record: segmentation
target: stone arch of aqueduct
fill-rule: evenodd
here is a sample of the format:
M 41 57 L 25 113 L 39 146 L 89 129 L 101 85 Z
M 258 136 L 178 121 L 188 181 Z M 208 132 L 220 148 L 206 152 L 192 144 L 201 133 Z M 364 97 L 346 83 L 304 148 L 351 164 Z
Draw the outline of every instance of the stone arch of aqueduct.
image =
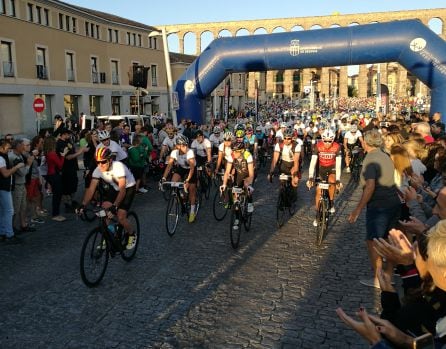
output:
M 203 37 L 216 38 L 220 36 L 254 35 L 284 31 L 288 32 L 302 30 L 339 27 L 397 20 L 418 19 L 427 26 L 435 30 L 438 35 L 446 40 L 446 8 L 391 12 L 380 12 L 360 14 L 335 14 L 328 16 L 304 17 L 217 22 L 170 25 L 164 26 L 167 32 L 176 32 L 179 53 L 184 53 L 184 45 L 186 38 L 188 43 L 195 40 L 196 53 L 202 52 Z M 261 99 L 273 98 L 296 97 L 303 91 L 303 86 L 308 84 L 315 74 L 320 78 L 316 88 L 319 97 L 330 98 L 334 96 L 343 97 L 348 97 L 348 85 L 356 85 L 358 97 L 367 97 L 374 94 L 377 66 L 360 65 L 357 74 L 349 78 L 348 67 L 327 67 L 315 69 L 308 68 L 298 72 L 291 70 L 280 72 L 252 72 L 246 75 L 246 79 L 232 77 L 233 85 L 232 93 L 241 97 L 247 92 L 247 98 L 254 98 L 255 83 L 258 82 Z M 380 63 L 381 83 L 388 85 L 391 95 L 402 97 L 419 94 L 427 96 L 427 87 L 409 74 L 403 67 L 396 63 Z

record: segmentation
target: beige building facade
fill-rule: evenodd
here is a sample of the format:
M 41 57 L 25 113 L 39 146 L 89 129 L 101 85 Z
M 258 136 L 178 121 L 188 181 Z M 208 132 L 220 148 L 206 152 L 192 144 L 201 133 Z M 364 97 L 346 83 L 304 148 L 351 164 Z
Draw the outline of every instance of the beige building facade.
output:
M 261 103 L 289 98 L 296 99 L 304 97 L 309 85 L 313 85 L 317 97 L 323 101 L 332 102 L 339 97 L 347 97 L 349 86 L 354 87 L 356 96 L 363 98 L 373 96 L 376 92 L 377 71 L 380 70 L 380 83 L 388 86 L 390 96 L 396 98 L 404 98 L 412 96 L 427 96 L 429 92 L 426 86 L 409 73 L 405 68 L 396 63 L 389 62 L 378 65 L 362 65 L 354 67 L 334 67 L 312 68 L 296 70 L 258 72 L 244 73 L 243 83 L 238 84 L 242 90 L 237 90 L 237 85 L 232 86 L 231 93 L 237 94 L 232 98 L 232 105 L 236 108 L 240 107 L 240 103 L 255 98 L 255 85 L 259 86 L 259 98 Z M 439 36 L 446 40 L 446 8 L 420 10 L 358 14 L 336 14 L 329 16 L 282 18 L 278 19 L 267 19 L 227 22 L 199 23 L 164 26 L 167 31 L 175 31 L 177 36 L 179 52 L 183 53 L 185 49 L 185 40 L 189 45 L 195 41 L 196 52 L 200 52 L 205 48 L 203 44 L 205 38 L 209 39 L 225 36 L 250 35 L 307 30 L 315 30 L 323 28 L 331 28 L 408 19 L 418 19 L 427 26 L 436 31 Z M 222 83 L 213 94 L 222 99 L 224 83 Z M 237 83 L 239 79 L 238 74 L 232 74 L 231 81 Z M 355 84 L 350 86 L 349 81 Z M 242 99 L 239 94 L 244 94 Z
M 73 6 L 57 1 L 0 0 L 0 136 L 8 133 L 34 135 L 38 127 L 42 128 L 51 127 L 54 115 L 58 114 L 71 118 L 75 123 L 82 112 L 88 115 L 137 114 L 138 104 L 134 86 L 129 85 L 128 72 L 131 65 L 138 64 L 149 67 L 147 95 L 140 98 L 140 112 L 148 114 L 159 112 L 167 112 L 168 99 L 165 63 L 161 36 L 157 37 L 148 37 L 156 28 L 100 12 Z M 33 110 L 33 102 L 38 96 L 45 101 L 45 110 L 38 114 Z

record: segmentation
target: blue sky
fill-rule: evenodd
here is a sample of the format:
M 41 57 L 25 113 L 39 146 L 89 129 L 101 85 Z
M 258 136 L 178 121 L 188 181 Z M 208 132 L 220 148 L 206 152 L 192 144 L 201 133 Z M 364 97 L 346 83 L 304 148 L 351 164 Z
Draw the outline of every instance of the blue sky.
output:
M 138 0 L 125 1 L 119 0 L 66 0 L 65 2 L 84 7 L 118 15 L 122 17 L 134 20 L 148 25 L 179 24 L 220 21 L 226 21 L 256 19 L 292 17 L 318 16 L 329 15 L 335 12 L 342 14 L 364 13 L 371 12 L 407 10 L 429 8 L 446 8 L 446 0 L 430 0 L 425 2 L 418 0 L 376 0 L 372 1 L 358 0 L 354 1 L 346 0 L 313 0 L 309 1 L 295 0 L 276 1 L 270 0 L 195 0 L 191 1 L 177 0 L 158 1 Z

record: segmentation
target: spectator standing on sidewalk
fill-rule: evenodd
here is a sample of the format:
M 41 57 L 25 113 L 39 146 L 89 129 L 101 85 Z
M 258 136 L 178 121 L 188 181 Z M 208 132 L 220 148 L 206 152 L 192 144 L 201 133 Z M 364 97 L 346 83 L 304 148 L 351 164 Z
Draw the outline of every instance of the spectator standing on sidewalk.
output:
M 374 129 L 365 133 L 364 138 L 364 150 L 368 153 L 364 159 L 361 176 L 361 183 L 363 187 L 363 192 L 360 200 L 357 206 L 350 215 L 348 219 L 350 223 L 355 223 L 363 208 L 367 207 L 366 218 L 366 243 L 369 257 L 374 274 L 373 279 L 368 279 L 360 280 L 361 284 L 368 286 L 379 288 L 379 282 L 377 273 L 382 267 L 382 260 L 373 247 L 373 239 L 386 238 L 389 230 L 395 227 L 400 216 L 401 203 L 397 191 L 394 178 L 395 167 L 391 159 L 381 148 L 383 145 L 383 140 L 381 135 L 378 130 Z
M 26 188 L 28 204 L 28 211 L 31 215 L 31 223 L 45 223 L 41 216 L 45 215 L 45 211 L 43 211 L 42 188 L 40 178 L 39 167 L 40 159 L 40 155 L 43 143 L 43 138 L 37 136 L 32 139 L 31 145 L 31 151 L 30 155 L 33 155 L 34 159 L 30 167 L 30 169 L 26 177 Z
M 45 138 L 43 148 L 47 163 L 48 170 L 47 171 L 47 179 L 52 189 L 52 219 L 56 221 L 63 221 L 67 219 L 60 215 L 60 206 L 62 195 L 62 168 L 65 158 L 65 156 L 69 151 L 68 147 L 64 148 L 61 153 L 56 153 L 56 142 L 55 138 L 50 136 L 50 137 Z
M 30 148 L 30 141 L 27 139 L 18 139 L 13 142 L 12 147 L 12 151 L 10 151 L 8 155 L 10 163 L 14 166 L 20 163 L 24 163 L 24 166 L 14 173 L 13 180 L 14 185 L 12 195 L 13 199 L 14 211 L 13 227 L 18 231 L 23 232 L 32 232 L 36 230 L 27 223 L 27 200 L 25 183 L 26 185 L 26 176 L 34 160 L 34 156 L 31 155 L 26 157 L 26 153 Z
M 10 164 L 8 155 L 11 145 L 7 140 L 0 140 L 0 241 L 13 244 L 21 242 L 21 241 L 15 236 L 12 225 L 14 211 L 11 191 L 12 189 L 12 175 L 17 171 L 24 167 L 24 163 L 20 162 L 14 166 Z

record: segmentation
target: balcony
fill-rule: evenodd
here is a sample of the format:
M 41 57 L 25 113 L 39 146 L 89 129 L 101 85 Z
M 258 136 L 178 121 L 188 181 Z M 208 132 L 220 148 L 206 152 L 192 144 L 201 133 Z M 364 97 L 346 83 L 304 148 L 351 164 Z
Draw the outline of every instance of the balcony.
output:
M 36 65 L 36 70 L 37 78 L 42 80 L 46 80 L 48 79 L 47 70 L 46 66 L 42 65 Z
M 67 69 L 67 80 L 73 82 L 75 81 L 74 70 L 72 69 Z
M 116 72 L 112 72 L 112 84 L 115 85 L 119 85 L 119 76 Z
M 3 68 L 3 76 L 6 77 L 14 77 L 14 66 L 13 62 L 4 61 L 6 62 L 2 62 Z
M 99 73 L 95 72 L 92 72 L 92 82 L 95 83 L 99 83 Z

